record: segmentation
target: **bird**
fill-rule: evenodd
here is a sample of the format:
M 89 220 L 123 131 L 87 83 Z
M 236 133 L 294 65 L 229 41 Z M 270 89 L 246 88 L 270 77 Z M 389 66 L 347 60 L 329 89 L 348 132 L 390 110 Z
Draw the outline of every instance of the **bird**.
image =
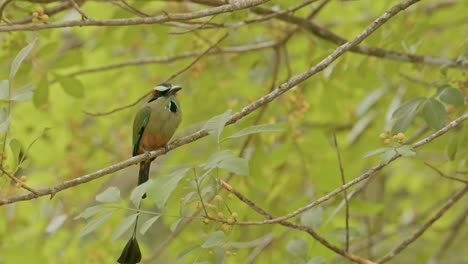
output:
M 163 83 L 154 87 L 152 91 L 150 100 L 143 105 L 138 111 L 135 116 L 133 124 L 133 142 L 132 155 L 134 156 L 146 153 L 153 150 L 163 147 L 167 148 L 167 144 L 172 137 L 179 125 L 182 119 L 182 114 L 179 102 L 176 98 L 177 92 L 183 89 L 179 86 L 167 83 Z M 141 262 L 141 252 L 136 237 L 136 233 L 139 215 L 137 215 L 132 235 L 118 259 L 118 263 L 135 264 Z M 140 161 L 138 180 L 138 186 L 148 181 L 151 162 L 155 159 Z M 146 192 L 141 198 L 146 198 Z
M 154 87 L 151 93 L 151 99 L 139 109 L 134 119 L 133 128 L 133 156 L 139 155 L 166 146 L 180 124 L 182 118 L 182 114 L 179 103 L 176 97 L 177 92 L 182 89 L 180 86 L 164 83 Z M 152 160 L 141 161 L 138 180 L 138 185 L 145 183 L 149 178 L 150 165 Z

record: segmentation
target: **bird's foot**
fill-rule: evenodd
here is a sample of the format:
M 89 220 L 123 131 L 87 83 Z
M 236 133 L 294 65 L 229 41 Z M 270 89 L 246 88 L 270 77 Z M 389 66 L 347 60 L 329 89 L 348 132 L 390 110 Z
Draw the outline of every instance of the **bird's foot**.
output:
M 151 154 L 150 151 L 146 151 L 146 149 L 143 154 L 146 156 L 146 160 L 151 160 L 152 156 L 151 158 Z

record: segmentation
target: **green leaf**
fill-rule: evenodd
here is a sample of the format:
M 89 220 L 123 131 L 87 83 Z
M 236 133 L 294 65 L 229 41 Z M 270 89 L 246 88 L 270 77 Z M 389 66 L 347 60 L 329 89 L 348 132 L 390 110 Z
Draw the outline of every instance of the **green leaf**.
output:
M 220 136 L 222 132 L 224 129 L 226 123 L 229 119 L 231 115 L 232 110 L 230 109 L 220 115 L 213 117 L 207 121 L 204 127 L 204 129 L 206 129 L 210 135 L 214 136 L 214 137 L 219 144 L 220 140 Z
M 300 218 L 301 224 L 315 229 L 319 226 L 322 220 L 323 214 L 323 209 L 320 207 L 315 207 L 303 213 Z
M 256 133 L 269 132 L 279 132 L 283 130 L 282 128 L 277 125 L 273 124 L 259 124 L 261 125 L 256 125 L 245 128 L 225 138 L 224 140 L 227 139 L 236 138 Z
M 8 114 L 8 110 L 5 108 L 0 108 L 0 133 L 3 133 L 7 131 L 9 126 L 10 120 L 10 115 Z
M 360 116 L 366 113 L 368 113 L 370 108 L 385 94 L 386 90 L 385 88 L 381 88 L 368 93 L 368 94 L 360 103 L 356 108 L 355 112 L 357 116 Z
M 227 171 L 240 175 L 244 176 L 248 176 L 249 174 L 249 165 L 247 160 L 243 158 L 237 157 L 232 157 L 221 161 L 218 165 L 218 167 Z
M 96 201 L 103 203 L 116 203 L 120 202 L 120 190 L 116 187 L 110 187 L 101 193 L 96 196 Z
M 365 158 L 379 154 L 384 152 L 388 150 L 388 148 L 378 148 L 380 149 L 373 150 L 365 153 L 364 156 Z
M 424 99 L 425 98 L 414 98 L 404 103 L 396 109 L 392 116 L 393 122 L 392 130 L 392 134 L 396 134 L 400 132 L 405 132 L 411 123 L 413 119 L 417 112 L 418 108 L 420 104 Z
M 146 182 L 134 188 L 130 196 L 130 198 L 135 207 L 138 207 L 143 196 L 147 191 L 148 185 L 149 187 L 152 183 L 153 185 L 153 179 L 152 181 L 151 179 Z
M 29 54 L 34 46 L 37 39 L 34 39 L 32 42 L 22 49 L 20 51 L 17 55 L 13 61 L 10 70 L 9 79 L 11 82 L 15 76 L 20 66 L 24 60 Z
M 59 83 L 66 93 L 76 98 L 83 98 L 84 96 L 84 85 L 77 78 L 65 76 L 58 75 L 54 75 Z
M 33 95 L 33 102 L 36 108 L 39 108 L 48 102 L 49 93 L 49 89 L 47 77 L 45 75 L 39 82 L 37 87 Z
M 10 100 L 15 101 L 22 101 L 20 102 L 26 101 L 31 99 L 33 95 L 33 91 L 34 87 L 32 83 L 30 83 L 16 90 Z
M 147 232 L 152 225 L 159 219 L 161 215 L 157 215 L 144 222 L 140 229 L 140 233 L 143 235 Z
M 397 153 L 393 148 L 389 148 L 381 155 L 380 160 L 381 164 L 387 164 Z
M 10 89 L 9 84 L 9 80 L 1 80 L 0 83 L 0 100 L 9 100 L 9 91 Z
M 444 105 L 438 101 L 432 98 L 428 98 L 423 107 L 422 112 L 423 117 L 429 127 L 436 130 L 442 128 L 442 125 L 443 127 L 446 116 L 446 111 Z
M 86 219 L 93 216 L 98 213 L 108 209 L 110 208 L 104 205 L 97 205 L 95 206 L 89 207 L 84 210 L 84 211 L 74 218 L 76 220 L 80 218 Z
M 362 134 L 375 118 L 377 116 L 376 112 L 372 111 L 361 117 L 353 126 L 347 137 L 347 141 L 346 139 L 347 144 L 351 144 Z
M 14 158 L 15 166 L 16 167 L 19 163 L 19 157 L 22 147 L 22 145 L 19 140 L 15 139 L 12 139 L 9 144 L 11 150 Z
M 453 105 L 458 107 L 462 107 L 464 104 L 464 97 L 461 91 L 448 85 L 446 85 L 439 95 L 440 100 L 445 103 Z
M 235 157 L 235 154 L 229 150 L 221 150 L 223 151 L 216 152 L 210 155 L 210 156 L 207 161 L 199 165 L 201 168 L 205 169 L 216 168 L 220 162 L 226 159 L 233 157 Z
M 307 264 L 325 264 L 325 258 L 321 256 L 317 256 L 315 257 L 314 257 L 307 262 Z
M 182 220 L 182 218 L 177 219 L 175 222 L 173 222 L 170 227 L 171 232 L 175 232 L 175 231 L 177 228 L 179 224 Z
M 154 180 L 152 184 L 147 187 L 147 194 L 149 198 L 156 200 L 156 204 L 161 208 L 164 208 L 166 204 L 169 197 L 176 187 L 179 182 L 185 175 L 188 172 L 189 168 L 184 168 L 175 171 L 167 175 L 162 176 L 158 177 Z
M 82 237 L 90 233 L 96 229 L 100 226 L 111 216 L 114 211 L 110 211 L 112 212 L 109 212 L 102 214 L 88 222 L 86 226 L 81 230 L 80 231 L 78 235 L 80 237 Z
M 225 234 L 221 231 L 216 231 L 211 233 L 209 233 L 204 242 L 201 246 L 203 248 L 210 248 L 214 247 L 219 246 L 225 243 L 226 239 L 227 239 Z
M 117 239 L 118 238 L 129 229 L 136 220 L 137 219 L 138 213 L 134 214 L 133 214 L 125 218 L 113 233 L 111 236 L 111 240 L 113 241 Z
M 301 238 L 293 238 L 287 243 L 286 248 L 289 253 L 295 256 L 300 258 L 305 259 L 307 258 L 308 250 L 308 244 Z
M 403 146 L 396 148 L 396 150 L 400 155 L 408 157 L 411 156 L 415 156 L 416 154 L 416 153 L 412 147 L 411 145 L 403 145 Z

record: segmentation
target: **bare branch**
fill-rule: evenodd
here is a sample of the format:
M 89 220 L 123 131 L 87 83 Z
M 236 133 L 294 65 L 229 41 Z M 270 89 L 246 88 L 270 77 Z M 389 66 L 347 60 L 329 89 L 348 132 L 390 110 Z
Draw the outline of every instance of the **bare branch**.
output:
M 184 72 L 190 68 L 197 62 L 205 55 L 207 54 L 222 41 L 227 38 L 228 34 L 229 33 L 225 33 L 218 41 L 213 44 L 201 54 L 196 58 L 188 65 L 172 75 L 163 82 L 169 82 L 179 75 Z
M 461 199 L 468 190 L 468 184 L 466 184 L 464 188 L 459 191 L 447 201 L 443 207 L 433 216 L 418 229 L 406 239 L 404 240 L 398 245 L 377 262 L 377 263 L 381 264 L 386 262 L 390 260 L 398 254 L 418 238 L 436 221 L 449 209 L 458 201 Z
M 160 15 L 151 17 L 135 18 L 112 19 L 100 20 L 89 19 L 84 21 L 78 20 L 54 22 L 45 24 L 17 25 L 10 25 L 0 26 L 0 32 L 25 31 L 35 31 L 54 28 L 75 27 L 100 26 L 138 25 L 149 24 L 154 24 L 172 21 L 181 21 L 204 17 L 224 13 L 231 12 L 252 7 L 258 5 L 268 2 L 270 0 L 246 0 L 244 1 L 237 1 L 227 4 L 194 12 L 186 13 L 177 13 Z
M 460 182 L 466 184 L 468 184 L 468 181 L 455 177 L 454 177 L 447 175 L 440 170 L 434 166 L 428 163 L 429 162 L 424 162 L 424 164 L 432 169 L 439 174 L 439 176 L 452 180 Z

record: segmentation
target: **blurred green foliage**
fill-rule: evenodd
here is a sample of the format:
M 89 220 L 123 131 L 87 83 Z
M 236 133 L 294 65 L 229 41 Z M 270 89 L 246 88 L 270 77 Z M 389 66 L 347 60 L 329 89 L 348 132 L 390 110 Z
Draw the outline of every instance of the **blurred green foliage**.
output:
M 184 88 L 179 94 L 184 120 L 174 139 L 206 127 L 214 135 L 178 148 L 155 160 L 149 184 L 134 190 L 138 170 L 132 166 L 88 183 L 59 192 L 52 199 L 44 198 L 0 206 L 0 263 L 114 263 L 125 244 L 136 216 L 139 193 L 148 192 L 149 198 L 143 201 L 139 239 L 145 263 L 244 263 L 255 249 L 266 244 L 253 263 L 348 263 L 304 233 L 277 225 L 235 226 L 208 221 L 199 214 L 186 227 L 184 223 L 196 210 L 204 208 L 210 216 L 244 220 L 262 220 L 261 216 L 220 188 L 216 181 L 234 173 L 229 183 L 259 206 L 277 216 L 287 214 L 341 186 L 338 161 L 331 139 L 332 132 L 337 133 L 347 182 L 376 164 L 387 161 L 396 151 L 404 156 L 381 171 L 350 202 L 351 252 L 376 260 L 404 239 L 440 207 L 462 184 L 442 177 L 424 163 L 432 164 L 446 174 L 466 179 L 467 125 L 460 126 L 415 152 L 392 134 L 403 132 L 405 139 L 420 139 L 466 111 L 467 78 L 465 70 L 410 63 L 347 53 L 327 68 L 269 104 L 258 122 L 259 110 L 223 130 L 220 122 L 230 115 L 227 109 L 237 112 L 250 102 L 268 92 L 274 78 L 276 85 L 314 65 L 337 46 L 300 29 L 278 52 L 271 48 L 242 53 L 208 54 L 173 81 Z M 169 25 L 79 27 L 26 32 L 1 33 L 0 72 L 0 138 L 3 142 L 3 167 L 19 177 L 26 176 L 26 184 L 37 189 L 50 187 L 119 162 L 131 157 L 131 131 L 135 107 L 104 116 L 94 116 L 86 114 L 103 112 L 134 102 L 153 87 L 190 63 L 193 57 L 162 63 L 143 63 L 88 72 L 82 70 L 138 59 L 161 58 L 206 49 L 229 30 L 220 28 L 177 34 L 170 33 L 187 30 Z M 466 52 L 466 41 L 460 33 L 467 30 L 462 0 L 443 8 L 429 9 L 439 1 L 425 1 L 398 15 L 364 41 L 365 45 L 417 54 L 456 58 Z M 313 20 L 349 40 L 397 1 L 331 1 Z M 466 206 L 466 200 L 449 211 L 423 236 L 395 258 L 394 263 L 422 263 L 434 258 Z M 344 212 L 342 196 L 338 196 L 293 220 L 311 227 L 334 244 L 344 246 Z M 280 39 L 293 26 L 275 19 L 230 30 L 220 47 L 251 44 Z M 150 14 L 185 12 L 204 9 L 204 5 L 158 1 L 128 1 L 133 6 Z M 82 7 L 89 17 L 96 19 L 125 18 L 133 15 L 113 4 L 99 1 L 87 1 Z M 442 263 L 463 263 L 467 256 L 460 253 L 467 238 L 465 226 L 450 246 L 442 252 Z M 27 1 L 18 1 L 4 11 L 4 17 L 20 18 L 35 10 L 36 5 Z M 257 17 L 246 10 L 216 16 L 209 22 L 218 23 L 237 22 Z M 3 175 L 0 179 L 1 199 L 24 193 Z M 81 17 L 70 9 L 50 17 L 49 22 Z M 290 0 L 270 2 L 264 6 L 286 8 L 292 5 Z M 314 8 L 315 4 L 296 11 L 294 15 L 305 16 Z M 251 137 L 242 157 L 237 156 L 249 134 Z M 278 76 L 274 76 L 275 64 L 279 65 Z M 182 232 L 173 233 L 184 225 Z M 175 238 L 163 244 L 173 234 Z

